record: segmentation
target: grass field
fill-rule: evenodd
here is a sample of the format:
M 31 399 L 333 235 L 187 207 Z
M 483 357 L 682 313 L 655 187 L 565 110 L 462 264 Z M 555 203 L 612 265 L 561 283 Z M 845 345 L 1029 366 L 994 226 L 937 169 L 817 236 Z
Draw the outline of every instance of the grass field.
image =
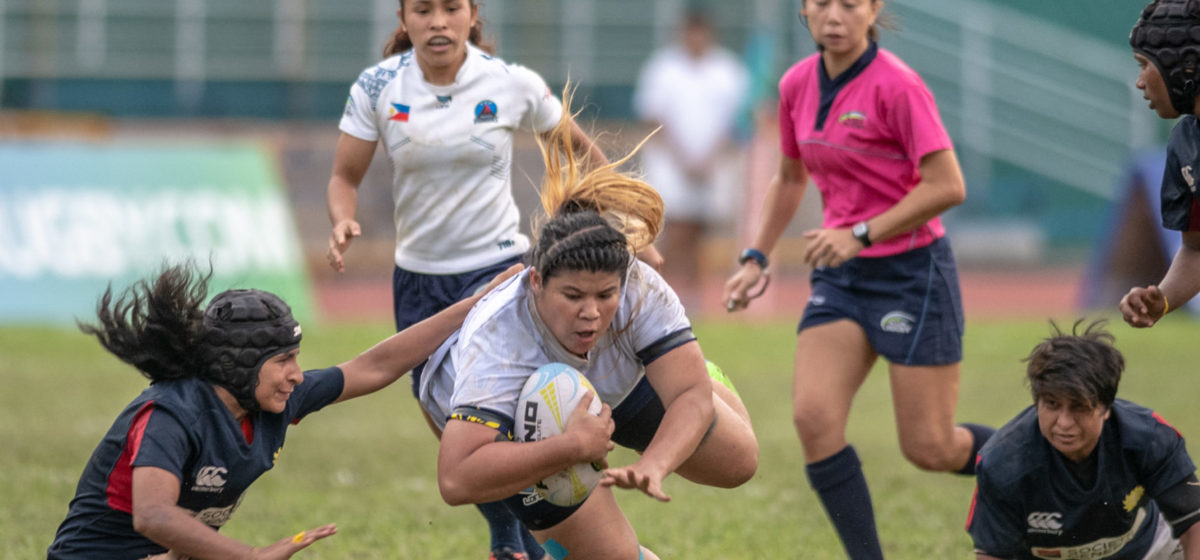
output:
M 325 410 L 292 429 L 276 468 L 251 488 L 225 532 L 255 544 L 265 544 L 320 524 L 338 522 L 339 534 L 301 553 L 298 558 L 476 558 L 485 558 L 487 542 L 483 522 L 471 507 L 450 508 L 439 499 L 435 477 L 436 442 L 421 420 L 406 379 L 383 392 Z M 695 486 L 676 477 L 665 484 L 674 501 L 665 505 L 631 492 L 618 496 L 644 543 L 664 558 L 841 558 L 841 548 L 804 476 L 802 455 L 790 421 L 790 374 L 794 337 L 791 323 L 761 325 L 702 322 L 696 325 L 705 353 L 733 377 L 752 414 L 762 449 L 758 475 L 741 489 L 721 490 Z M 0 328 L 0 441 L 5 449 L 0 455 L 0 558 L 42 558 L 65 511 L 83 464 L 118 412 L 145 384 L 145 380 L 76 331 Z M 903 460 L 897 447 L 887 376 L 877 368 L 858 396 L 848 432 L 865 465 L 886 554 L 897 559 L 969 558 L 971 547 L 962 527 L 974 484 L 972 478 L 920 472 Z M 1200 433 L 1200 407 L 1196 407 L 1196 323 L 1174 316 L 1152 330 L 1136 331 L 1118 323 L 1112 326 L 1129 364 L 1120 395 L 1156 409 L 1186 435 Z M 958 418 L 999 425 L 1030 403 L 1020 360 L 1048 330 L 1044 320 L 1006 321 L 969 320 Z M 307 327 L 301 362 L 308 369 L 341 362 L 389 332 L 388 324 Z M 631 454 L 619 451 L 609 458 L 614 465 L 631 462 Z

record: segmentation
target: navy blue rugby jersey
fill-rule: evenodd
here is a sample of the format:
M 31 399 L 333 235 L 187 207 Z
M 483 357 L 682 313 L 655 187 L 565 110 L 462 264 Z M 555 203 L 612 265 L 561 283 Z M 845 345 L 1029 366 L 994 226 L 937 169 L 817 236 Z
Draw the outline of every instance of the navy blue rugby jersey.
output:
M 1200 199 L 1197 198 L 1196 181 L 1200 174 L 1200 123 L 1195 115 L 1188 115 L 1179 120 L 1171 132 L 1167 148 L 1167 155 L 1161 189 L 1162 224 L 1167 229 L 1179 231 L 1200 231 Z
M 999 558 L 1085 558 L 1142 559 L 1152 543 L 1160 511 L 1152 498 L 1184 480 L 1196 470 L 1179 433 L 1151 410 L 1117 398 L 1096 447 L 1097 475 L 1091 487 L 1084 487 L 1070 471 L 1063 456 L 1040 434 L 1035 406 L 1029 407 L 998 431 L 980 451 L 977 468 L 977 486 L 966 527 L 974 541 L 976 551 Z
M 262 474 L 273 467 L 282 449 L 287 426 L 335 401 L 343 391 L 343 374 L 337 367 L 304 372 L 304 382 L 296 386 L 282 414 L 260 412 L 239 423 L 208 382 L 194 378 L 152 384 L 122 411 L 85 466 L 67 515 L 47 553 L 49 559 L 134 559 L 165 552 L 164 548 L 133 530 L 131 486 L 133 467 L 146 466 L 160 467 L 176 475 L 181 482 L 178 505 L 193 512 L 199 520 L 218 530 L 232 514 L 246 489 Z

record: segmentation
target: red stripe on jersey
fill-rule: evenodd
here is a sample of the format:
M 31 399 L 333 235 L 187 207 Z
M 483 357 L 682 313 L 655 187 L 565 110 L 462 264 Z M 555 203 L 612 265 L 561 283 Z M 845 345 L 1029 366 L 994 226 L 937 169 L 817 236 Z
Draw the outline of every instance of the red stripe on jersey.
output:
M 973 520 L 978 496 L 978 483 L 974 490 L 965 526 L 965 530 L 969 531 Z M 976 473 L 978 473 L 978 468 L 982 461 L 982 457 L 981 454 L 977 454 L 975 460 Z
M 126 436 L 122 452 L 108 478 L 108 484 L 106 490 L 108 504 L 111 508 L 128 513 L 132 513 L 132 493 L 131 495 L 133 459 L 137 456 L 147 424 L 153 410 L 153 400 L 142 406 L 135 415 L 131 426 Z
M 245 440 L 248 444 L 252 444 L 254 437 L 254 428 L 253 423 L 250 419 L 249 414 L 241 420 L 241 427 Z
M 976 507 L 978 495 L 978 483 L 973 493 L 967 518 L 964 529 L 969 532 L 972 523 Z
M 1158 422 L 1170 428 L 1181 438 L 1183 437 L 1179 430 L 1172 425 L 1160 416 L 1157 412 L 1153 412 L 1152 415 Z
M 1189 219 L 1186 231 L 1200 231 L 1200 196 L 1193 192 L 1189 213 Z

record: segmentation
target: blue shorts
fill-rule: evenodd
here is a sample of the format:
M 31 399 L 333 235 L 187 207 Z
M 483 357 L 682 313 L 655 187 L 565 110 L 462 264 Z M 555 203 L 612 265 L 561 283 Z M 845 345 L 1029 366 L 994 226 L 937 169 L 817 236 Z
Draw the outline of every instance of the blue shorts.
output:
M 523 257 L 517 256 L 481 269 L 459 274 L 445 275 L 431 275 L 412 272 L 396 267 L 393 274 L 393 306 L 396 328 L 398 332 L 435 314 L 455 303 L 472 295 L 498 274 L 513 265 L 522 262 Z M 413 392 L 416 397 L 422 364 L 413 369 Z
M 797 331 L 842 319 L 852 320 L 863 328 L 872 349 L 893 364 L 920 366 L 945 365 L 961 362 L 964 322 L 956 266 L 949 242 L 942 238 L 925 247 L 890 256 L 877 258 L 854 258 L 838 267 L 814 270 L 811 277 L 811 294 Z

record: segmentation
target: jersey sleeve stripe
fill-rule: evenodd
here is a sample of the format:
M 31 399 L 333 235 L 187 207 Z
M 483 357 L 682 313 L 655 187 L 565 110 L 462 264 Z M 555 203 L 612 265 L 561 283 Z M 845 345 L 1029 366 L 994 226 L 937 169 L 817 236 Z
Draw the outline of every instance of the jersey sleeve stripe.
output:
M 514 421 L 506 415 L 485 409 L 466 406 L 461 406 L 454 409 L 454 411 L 449 415 L 448 420 L 459 420 L 483 425 L 498 430 L 510 440 L 514 439 L 513 427 Z
M 132 513 L 131 487 L 132 483 L 132 464 L 139 451 L 143 437 L 153 409 L 153 400 L 141 407 L 135 415 L 130 428 L 127 433 L 123 450 L 108 478 L 106 492 L 108 504 L 111 508 L 128 513 Z
M 690 327 L 686 327 L 665 336 L 652 343 L 644 349 L 636 352 L 644 367 L 672 350 L 696 339 Z
M 1161 424 L 1166 426 L 1172 429 L 1179 437 L 1183 437 L 1179 430 L 1177 429 L 1163 418 L 1156 412 L 1152 412 L 1152 417 L 1156 420 Z

